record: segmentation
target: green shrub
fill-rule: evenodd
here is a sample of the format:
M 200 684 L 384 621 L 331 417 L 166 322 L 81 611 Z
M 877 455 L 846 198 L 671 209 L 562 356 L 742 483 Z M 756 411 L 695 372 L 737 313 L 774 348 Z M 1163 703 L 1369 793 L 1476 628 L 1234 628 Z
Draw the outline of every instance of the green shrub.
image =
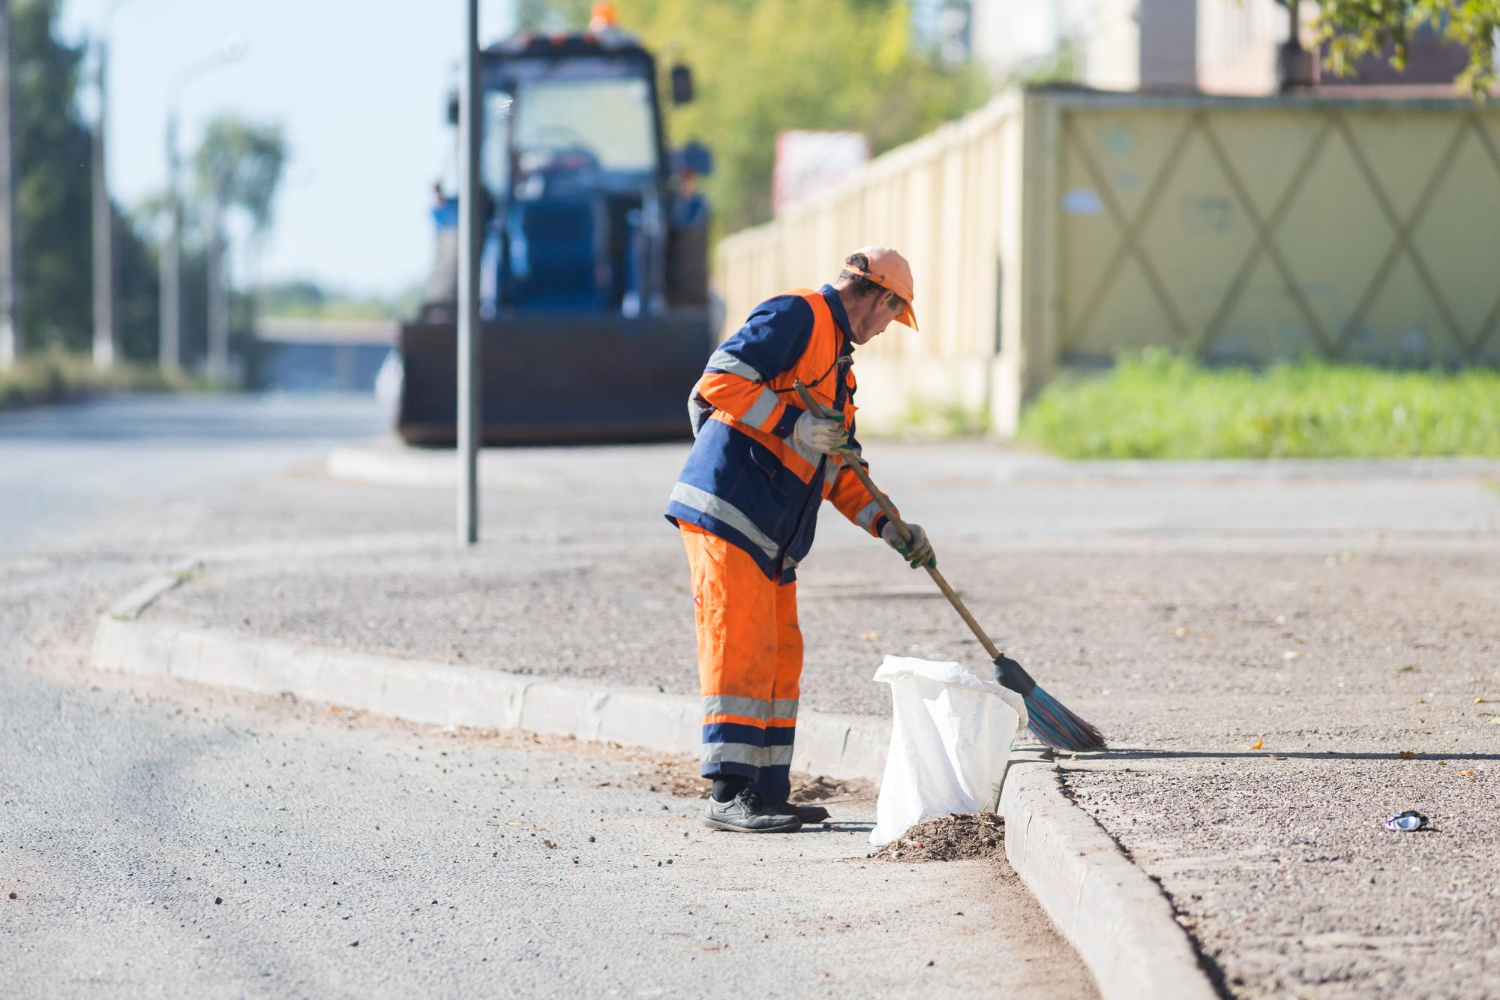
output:
M 914 396 L 908 399 L 906 408 L 897 421 L 897 432 L 904 437 L 915 438 L 939 438 L 977 435 L 987 433 L 989 429 L 988 414 L 980 408 L 971 409 L 955 403 L 935 404 L 923 397 Z
M 1400 371 L 1310 362 L 1279 364 L 1262 371 L 1245 368 L 1206 368 L 1180 356 L 1157 350 L 1125 357 L 1103 375 L 1063 377 L 1049 386 L 1023 416 L 1020 439 L 1066 457 L 1083 459 L 1473 456 L 1500 456 L 1500 372 L 1484 369 L 1455 373 Z
M 88 356 L 58 351 L 49 351 L 26 356 L 13 368 L 0 371 L 0 408 L 60 402 L 102 392 L 176 392 L 209 389 L 207 383 L 182 375 L 168 376 L 155 366 L 131 362 L 121 363 L 108 370 L 97 369 Z

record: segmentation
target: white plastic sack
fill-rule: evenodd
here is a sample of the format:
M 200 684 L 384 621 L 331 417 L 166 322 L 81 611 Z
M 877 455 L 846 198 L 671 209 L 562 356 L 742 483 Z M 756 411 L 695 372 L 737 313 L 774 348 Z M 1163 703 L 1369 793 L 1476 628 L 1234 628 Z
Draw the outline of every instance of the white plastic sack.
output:
M 877 820 L 869 841 L 878 847 L 890 842 L 923 818 L 958 813 L 973 813 L 989 806 L 1004 776 L 1014 738 L 1025 718 L 1024 701 L 992 679 L 982 678 L 960 663 L 887 656 L 873 679 L 891 685 L 893 720 L 888 755 L 877 805 Z

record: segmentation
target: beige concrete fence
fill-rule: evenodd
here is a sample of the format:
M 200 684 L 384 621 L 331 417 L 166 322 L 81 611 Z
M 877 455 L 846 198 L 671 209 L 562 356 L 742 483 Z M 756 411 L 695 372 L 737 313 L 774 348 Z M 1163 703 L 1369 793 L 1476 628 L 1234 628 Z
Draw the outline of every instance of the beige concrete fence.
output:
M 909 255 L 915 273 L 920 334 L 896 327 L 857 354 L 862 426 L 890 431 L 924 414 L 987 414 L 996 431 L 1013 433 L 1022 407 L 1064 366 L 1099 366 L 1121 350 L 1165 345 L 1214 362 L 1263 363 L 1306 356 L 1389 365 L 1500 365 L 1500 109 L 1458 99 L 1408 101 L 1127 94 L 1064 90 L 1009 91 L 968 117 L 880 157 L 836 188 L 793 205 L 773 222 L 721 240 L 714 267 L 730 333 L 757 302 L 785 288 L 831 280 L 844 253 L 865 243 L 889 244 Z

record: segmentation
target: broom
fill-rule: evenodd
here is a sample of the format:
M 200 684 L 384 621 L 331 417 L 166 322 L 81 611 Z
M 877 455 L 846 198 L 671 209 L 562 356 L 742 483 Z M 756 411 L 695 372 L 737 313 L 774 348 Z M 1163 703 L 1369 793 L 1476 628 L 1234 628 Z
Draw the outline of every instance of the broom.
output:
M 972 631 L 994 663 L 996 680 L 1003 686 L 1021 695 L 1028 714 L 1028 726 L 1035 736 L 1048 746 L 1069 751 L 1092 751 L 1106 749 L 1104 739 L 1098 730 L 1040 687 L 1019 663 L 999 651 L 936 567 L 934 559 L 926 568 L 931 578 Z M 866 488 L 904 541 L 909 544 L 913 536 L 885 494 L 878 489 L 857 457 L 847 450 L 844 454 L 844 463 Z M 806 408 L 816 416 L 825 419 L 838 419 L 837 415 L 828 413 L 811 395 L 802 381 L 796 380 L 794 387 Z

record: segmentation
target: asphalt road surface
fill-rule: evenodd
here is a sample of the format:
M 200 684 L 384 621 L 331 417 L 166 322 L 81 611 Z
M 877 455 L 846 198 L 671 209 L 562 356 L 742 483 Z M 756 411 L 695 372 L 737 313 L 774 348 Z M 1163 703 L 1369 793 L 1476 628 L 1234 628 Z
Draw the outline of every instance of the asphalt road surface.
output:
M 1092 982 L 1007 868 L 988 860 L 916 867 L 865 859 L 865 822 L 770 838 L 715 836 L 695 824 L 696 803 L 653 790 L 630 755 L 495 736 L 452 733 L 335 713 L 322 706 L 95 674 L 83 669 L 93 622 L 108 601 L 171 558 L 230 542 L 438 528 L 452 523 L 452 498 L 299 479 L 329 445 L 378 430 L 373 404 L 357 399 L 126 400 L 0 415 L 0 888 L 0 994 L 17 997 L 668 996 L 898 996 L 978 990 L 1028 997 L 1093 996 Z M 844 806 L 857 820 L 868 802 Z

